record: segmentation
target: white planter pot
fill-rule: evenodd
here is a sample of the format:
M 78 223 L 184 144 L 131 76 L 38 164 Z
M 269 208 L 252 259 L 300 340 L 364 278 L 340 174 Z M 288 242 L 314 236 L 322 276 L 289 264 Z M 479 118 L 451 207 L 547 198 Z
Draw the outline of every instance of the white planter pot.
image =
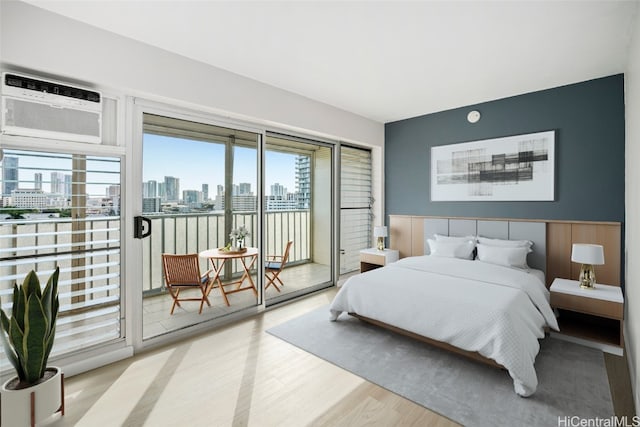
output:
M 0 426 L 5 427 L 19 427 L 31 425 L 31 393 L 35 392 L 35 423 L 39 423 L 46 419 L 56 412 L 61 408 L 63 396 L 62 387 L 62 369 L 55 367 L 49 367 L 46 369 L 55 371 L 55 375 L 47 380 L 33 386 L 18 390 L 13 390 L 6 387 L 16 378 L 9 380 L 3 384 L 0 393 L 2 411 L 0 415 Z

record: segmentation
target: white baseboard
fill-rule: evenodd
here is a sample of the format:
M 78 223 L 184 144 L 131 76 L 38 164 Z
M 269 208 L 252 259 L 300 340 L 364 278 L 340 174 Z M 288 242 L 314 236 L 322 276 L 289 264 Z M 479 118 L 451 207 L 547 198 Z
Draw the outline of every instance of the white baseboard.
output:
M 66 377 L 69 377 L 101 367 L 133 356 L 133 347 L 125 347 L 122 348 L 86 357 L 76 361 L 62 361 L 55 365 L 61 367 Z

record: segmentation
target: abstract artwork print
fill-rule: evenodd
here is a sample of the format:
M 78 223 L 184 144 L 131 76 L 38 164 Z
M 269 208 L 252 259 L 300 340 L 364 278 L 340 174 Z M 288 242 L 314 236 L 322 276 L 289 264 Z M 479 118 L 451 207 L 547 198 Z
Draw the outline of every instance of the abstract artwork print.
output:
M 555 143 L 555 131 L 546 131 L 537 133 L 498 138 L 432 147 L 431 152 L 431 201 L 554 201 Z

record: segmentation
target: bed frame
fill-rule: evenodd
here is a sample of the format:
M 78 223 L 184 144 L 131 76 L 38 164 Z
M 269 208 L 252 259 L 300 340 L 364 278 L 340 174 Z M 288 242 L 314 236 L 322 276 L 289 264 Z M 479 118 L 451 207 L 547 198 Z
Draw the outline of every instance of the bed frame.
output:
M 368 323 L 390 330 L 394 332 L 417 340 L 469 358 L 486 364 L 499 369 L 506 370 L 506 368 L 493 360 L 485 357 L 477 352 L 470 352 L 441 341 L 434 340 L 418 334 L 405 330 L 389 324 L 354 313 L 350 313 L 348 314 Z
M 579 267 L 570 261 L 572 243 L 594 243 L 603 245 L 606 265 L 596 267 L 596 276 L 603 283 L 619 286 L 621 266 L 621 224 L 613 222 L 532 221 L 527 220 L 402 216 L 390 215 L 390 247 L 400 250 L 400 257 L 429 254 L 427 241 L 435 234 L 457 236 L 476 235 L 485 237 L 516 240 L 530 240 L 534 243 L 533 252 L 528 255 L 528 264 L 532 267 L 543 271 L 546 275 L 546 287 L 550 286 L 554 278 L 559 277 L 577 279 Z M 348 313 L 359 319 L 375 325 L 455 353 L 500 369 L 505 369 L 502 365 L 475 352 L 470 352 L 440 341 L 434 340 L 377 320 L 365 317 L 355 313 Z

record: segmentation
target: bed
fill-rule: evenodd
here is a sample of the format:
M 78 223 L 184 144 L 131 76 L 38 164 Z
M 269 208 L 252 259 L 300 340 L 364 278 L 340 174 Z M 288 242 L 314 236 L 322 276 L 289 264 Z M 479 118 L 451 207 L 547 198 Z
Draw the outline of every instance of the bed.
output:
M 544 338 L 546 326 L 557 331 L 558 326 L 549 302 L 549 294 L 544 282 L 544 272 L 536 268 L 519 268 L 486 262 L 487 247 L 483 251 L 484 261 L 439 253 L 405 258 L 381 268 L 351 277 L 340 289 L 330 306 L 331 320 L 338 320 L 341 313 L 348 313 L 385 327 L 420 338 L 466 355 L 475 354 L 486 361 L 507 370 L 512 378 L 516 394 L 524 397 L 532 395 L 538 386 L 534 363 L 539 350 L 539 339 Z M 425 240 L 431 240 L 442 227 L 425 223 Z M 450 227 L 446 231 L 446 236 L 453 234 L 464 236 L 478 231 L 476 223 L 474 230 L 462 230 L 452 233 Z M 545 240 L 538 230 L 524 233 L 540 243 Z M 511 234 L 501 237 L 523 237 L 521 232 Z M 497 233 L 489 231 L 493 226 L 483 229 L 484 235 Z M 476 250 L 480 256 L 480 243 Z M 544 251 L 544 242 L 539 249 Z

